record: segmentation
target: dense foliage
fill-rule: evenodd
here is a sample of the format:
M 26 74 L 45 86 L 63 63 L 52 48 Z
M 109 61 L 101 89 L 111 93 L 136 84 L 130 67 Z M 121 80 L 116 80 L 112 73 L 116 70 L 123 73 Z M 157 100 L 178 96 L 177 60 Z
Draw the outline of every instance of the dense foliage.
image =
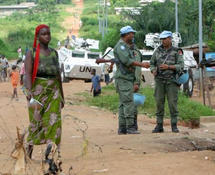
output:
M 124 20 L 124 17 L 119 15 L 119 16 L 115 15 L 115 9 L 113 8 L 120 6 L 133 6 L 138 4 L 138 0 L 120 0 L 122 1 L 115 0 L 111 0 L 110 2 L 110 6 L 108 6 L 108 28 L 106 33 L 103 39 L 102 38 L 102 34 L 99 30 L 98 9 L 99 9 L 98 0 L 84 0 L 84 9 L 81 17 L 82 25 L 80 32 L 80 37 L 87 38 L 96 39 L 101 41 L 100 46 L 100 50 L 104 52 L 107 47 L 113 47 L 116 43 L 120 36 L 119 35 L 119 29 L 123 26 L 127 24 L 129 24 L 129 22 Z M 101 19 L 103 16 L 101 15 L 103 7 L 100 7 L 100 15 Z M 91 5 L 94 4 L 94 6 Z
M 130 6 L 134 7 L 139 5 L 138 1 L 136 0 L 110 0 L 111 6 L 118 7 L 132 7 Z
M 0 0 L 0 4 L 4 5 L 19 4 L 25 2 L 30 2 L 39 3 L 42 1 L 40 0 Z M 58 4 L 62 3 L 63 4 L 67 4 L 71 2 L 70 0 L 54 0 L 54 2 Z M 46 0 L 46 2 L 49 2 L 49 0 Z
M 136 15 L 130 14 L 125 12 L 119 16 L 116 17 L 114 7 L 132 6 L 136 6 L 138 1 L 133 1 L 117 0 L 110 0 L 111 4 L 109 8 L 108 14 L 108 31 L 105 36 L 102 40 L 101 45 L 101 50 L 104 51 L 107 46 L 112 46 L 116 43 L 120 36 L 116 34 L 122 26 L 126 25 L 130 25 L 134 27 L 138 32 L 136 34 L 135 41 L 139 48 L 145 47 L 144 42 L 146 33 L 160 32 L 164 30 L 170 30 L 175 32 L 175 3 L 170 0 L 166 0 L 165 3 L 154 2 L 142 7 L 140 11 L 140 15 Z M 179 0 L 178 3 L 179 31 L 181 34 L 183 43 L 180 45 L 183 46 L 198 43 L 198 9 L 198 1 L 194 0 Z M 215 23 L 214 19 L 215 13 L 215 0 L 203 0 L 203 40 L 210 46 L 211 50 L 215 50 Z M 83 20 L 83 32 L 81 36 L 97 39 L 101 39 L 101 35 L 98 30 L 98 18 L 96 23 L 97 11 L 98 7 L 94 6 L 88 6 L 87 4 L 85 9 L 87 12 L 86 14 L 84 10 L 83 16 L 85 13 L 88 17 Z M 85 2 L 90 3 L 96 4 L 96 0 L 85 0 Z
M 80 37 L 87 38 L 95 39 L 100 40 L 101 38 L 101 36 L 99 32 L 98 19 L 97 13 L 98 9 L 98 0 L 84 0 L 84 8 L 81 16 L 82 26 L 79 32 Z M 95 5 L 92 5 L 93 4 Z
M 143 7 L 141 11 L 141 15 L 129 15 L 130 19 L 134 21 L 132 25 L 139 31 L 142 33 L 138 34 L 137 41 L 139 46 L 143 46 L 143 43 L 145 34 L 152 32 L 160 32 L 164 30 L 168 30 L 175 31 L 175 4 L 170 0 L 166 0 L 165 3 L 157 3 L 155 2 Z M 181 33 L 183 44 L 182 42 L 182 46 L 193 44 L 198 42 L 198 5 L 198 1 L 194 0 L 180 0 L 178 4 L 179 29 L 179 31 Z M 215 6 L 215 0 L 203 0 L 203 38 L 205 42 L 209 41 L 213 39 L 214 27 L 215 22 L 214 19 L 215 14 L 214 10 Z
M 25 13 L 27 14 L 19 13 L 13 13 L 12 15 L 2 19 L 0 22 L 0 29 L 1 31 L 0 36 L 1 40 L 0 45 L 2 45 L 5 47 L 0 47 L 0 54 L 4 54 L 8 58 L 17 58 L 17 49 L 20 45 L 24 51 L 25 47 L 32 48 L 33 41 L 34 37 L 34 30 L 37 25 L 43 23 L 49 25 L 51 29 L 52 34 L 51 47 L 56 47 L 57 40 L 57 35 L 63 30 L 61 26 L 60 25 L 59 21 L 63 21 L 62 20 L 58 18 L 61 18 L 60 13 L 59 7 L 57 5 L 56 0 L 39 0 L 38 5 L 34 8 L 30 9 Z

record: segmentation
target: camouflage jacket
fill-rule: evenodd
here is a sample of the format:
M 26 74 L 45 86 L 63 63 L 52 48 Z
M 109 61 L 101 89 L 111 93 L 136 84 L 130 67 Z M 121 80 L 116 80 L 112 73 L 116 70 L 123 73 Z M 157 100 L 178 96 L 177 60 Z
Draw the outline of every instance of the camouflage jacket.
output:
M 164 46 L 159 46 L 154 52 L 150 61 L 150 70 L 152 71 L 156 70 L 157 72 L 157 74 L 155 78 L 162 79 L 167 79 L 172 80 L 170 79 L 175 79 L 176 75 L 177 74 L 183 71 L 184 65 L 183 56 L 178 54 L 178 48 L 174 47 L 172 47 L 168 49 L 167 50 L 162 47 Z M 159 67 L 161 64 L 174 65 L 176 68 L 176 70 L 169 70 L 171 69 L 164 70 L 160 70 Z
M 132 65 L 133 62 L 136 61 L 132 50 L 129 45 L 125 43 L 122 39 L 120 39 L 114 48 L 114 55 L 115 59 L 119 60 L 118 64 L 116 64 L 117 68 L 115 76 L 116 80 L 117 78 L 124 79 L 134 81 L 135 77 L 135 67 L 133 66 Z

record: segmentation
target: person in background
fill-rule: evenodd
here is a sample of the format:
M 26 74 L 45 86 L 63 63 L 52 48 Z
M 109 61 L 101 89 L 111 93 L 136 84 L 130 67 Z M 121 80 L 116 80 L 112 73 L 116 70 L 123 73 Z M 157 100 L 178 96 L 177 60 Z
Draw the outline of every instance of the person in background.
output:
M 22 62 L 20 73 L 20 85 L 24 86 L 25 85 L 24 81 L 25 83 L 25 57 L 23 57 Z
M 93 91 L 93 97 L 99 96 L 101 93 L 101 89 L 100 78 L 97 74 L 96 76 L 96 69 L 92 69 L 91 73 L 93 76 L 91 80 L 92 80 L 91 94 Z
M 17 50 L 18 55 L 18 59 L 22 59 L 22 50 L 20 45 L 19 48 Z
M 64 44 L 65 48 L 68 48 L 69 47 L 70 39 L 69 34 L 66 39 Z
M 17 101 L 18 99 L 17 88 L 19 81 L 19 73 L 16 69 L 16 65 L 12 65 L 12 72 L 10 73 L 11 81 L 13 87 L 13 91 L 12 98 L 10 99 L 14 99 L 16 96 Z
M 3 74 L 4 83 L 5 82 L 7 77 L 8 77 L 7 72 L 7 70 L 9 66 L 7 58 L 3 55 L 2 54 L 0 61 L 2 65 L 3 72 L 4 76 Z
M 25 54 L 23 55 L 26 55 L 29 49 L 27 45 L 25 49 Z
M 105 82 L 107 86 L 110 82 L 109 70 L 110 66 L 109 64 L 105 63 L 104 66 L 104 74 L 105 78 L 104 76 L 105 80 Z
M 59 40 L 57 44 L 58 49 L 60 49 L 61 45 L 61 42 Z
M 49 26 L 43 24 L 36 27 L 35 31 L 34 46 L 34 51 L 28 51 L 25 61 L 25 67 L 26 75 L 25 79 L 26 83 L 27 98 L 29 106 L 29 115 L 30 123 L 28 131 L 27 143 L 28 143 L 27 151 L 27 155 L 31 158 L 34 145 L 48 144 L 45 153 L 45 163 L 52 162 L 52 165 L 49 164 L 49 174 L 56 174 L 60 170 L 55 168 L 58 164 L 60 167 L 60 148 L 62 127 L 61 110 L 64 106 L 64 96 L 62 87 L 62 83 L 60 73 L 60 68 L 58 60 L 58 56 L 57 52 L 53 49 L 49 47 L 49 43 L 51 40 L 51 34 Z M 54 162 L 54 159 L 49 157 L 51 150 L 57 147 L 58 149 L 58 158 L 57 162 Z M 31 107 L 31 103 L 32 99 L 38 101 L 38 108 Z M 37 45 L 37 41 L 39 42 Z

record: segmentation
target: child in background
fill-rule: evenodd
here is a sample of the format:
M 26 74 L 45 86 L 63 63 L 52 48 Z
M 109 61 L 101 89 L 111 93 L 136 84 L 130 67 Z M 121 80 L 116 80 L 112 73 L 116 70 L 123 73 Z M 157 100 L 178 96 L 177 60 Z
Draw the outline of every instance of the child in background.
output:
M 22 59 L 22 50 L 20 45 L 18 49 L 17 50 L 19 60 L 20 59 Z
M 99 95 L 100 93 L 101 95 L 101 91 L 100 78 L 97 74 L 96 76 L 96 70 L 94 69 L 92 69 L 91 74 L 93 75 L 92 79 L 92 83 L 91 92 L 93 91 L 93 96 L 95 97 Z
M 23 62 L 21 66 L 20 75 L 20 85 L 24 86 L 25 84 L 24 85 L 25 73 L 25 64 L 24 63 L 25 59 L 23 59 Z
M 109 69 L 110 68 L 109 64 L 105 63 L 104 65 L 104 69 L 105 81 L 105 82 L 107 86 L 110 82 Z
M 12 68 L 12 72 L 10 73 L 11 81 L 13 88 L 13 92 L 12 99 L 16 97 L 18 101 L 17 87 L 19 80 L 19 73 L 16 69 L 16 65 L 13 65 Z

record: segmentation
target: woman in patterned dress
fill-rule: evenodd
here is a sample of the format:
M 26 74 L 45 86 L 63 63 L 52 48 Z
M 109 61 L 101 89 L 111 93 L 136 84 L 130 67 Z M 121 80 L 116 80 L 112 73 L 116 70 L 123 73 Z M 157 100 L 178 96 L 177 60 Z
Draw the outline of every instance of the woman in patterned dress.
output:
M 33 98 L 39 101 L 43 105 L 39 108 L 33 108 L 29 105 L 29 115 L 30 125 L 29 125 L 27 142 L 28 142 L 27 154 L 31 159 L 33 149 L 33 145 L 47 144 L 47 150 L 49 145 L 54 143 L 59 147 L 61 139 L 61 110 L 64 106 L 64 97 L 61 78 L 57 52 L 53 49 L 48 46 L 51 39 L 51 35 L 49 27 L 43 24 L 36 27 L 35 33 L 34 46 L 34 51 L 28 51 L 25 61 L 26 81 L 27 96 L 28 104 L 31 98 Z M 37 45 L 37 41 L 39 42 Z

